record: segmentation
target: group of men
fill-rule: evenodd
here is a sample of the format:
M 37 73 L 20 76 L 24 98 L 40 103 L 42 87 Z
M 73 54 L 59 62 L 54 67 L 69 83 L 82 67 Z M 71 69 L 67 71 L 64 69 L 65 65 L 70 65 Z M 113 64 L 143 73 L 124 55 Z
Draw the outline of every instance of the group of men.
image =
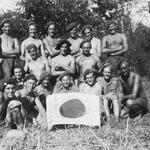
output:
M 68 92 L 76 92 L 79 86 L 86 81 L 84 76 L 86 71 L 91 69 L 96 72 L 96 76 L 100 76 L 103 63 L 101 59 L 103 55 L 106 55 L 105 63 L 110 63 L 113 67 L 115 73 L 113 75 L 119 78 L 123 88 L 122 106 L 127 106 L 130 110 L 130 116 L 139 110 L 141 115 L 148 111 L 147 110 L 148 102 L 142 86 L 140 76 L 130 70 L 130 64 L 124 58 L 128 50 L 127 38 L 124 33 L 117 33 L 116 30 L 117 26 L 116 22 L 112 22 L 108 25 L 107 29 L 109 33 L 100 40 L 100 39 L 94 37 L 93 32 L 93 27 L 89 25 L 85 25 L 82 30 L 82 38 L 77 35 L 77 23 L 74 22 L 68 25 L 66 30 L 68 38 L 64 39 L 56 38 L 55 32 L 56 30 L 55 22 L 49 22 L 46 26 L 47 34 L 43 41 L 38 38 L 37 29 L 37 25 L 33 22 L 29 23 L 28 30 L 29 37 L 23 41 L 20 47 L 17 39 L 11 36 L 11 19 L 7 18 L 1 22 L 1 28 L 3 32 L 0 38 L 0 47 L 1 51 L 0 56 L 0 80 L 1 84 L 0 101 L 0 121 L 2 124 L 4 120 L 12 127 L 16 124 L 22 126 L 27 118 L 32 120 L 34 122 L 40 122 L 41 126 L 46 126 L 46 105 L 45 101 L 47 95 L 61 92 L 59 91 Z M 89 83 L 91 79 L 88 79 L 89 87 L 94 85 Z M 17 63 L 22 62 L 24 63 Z

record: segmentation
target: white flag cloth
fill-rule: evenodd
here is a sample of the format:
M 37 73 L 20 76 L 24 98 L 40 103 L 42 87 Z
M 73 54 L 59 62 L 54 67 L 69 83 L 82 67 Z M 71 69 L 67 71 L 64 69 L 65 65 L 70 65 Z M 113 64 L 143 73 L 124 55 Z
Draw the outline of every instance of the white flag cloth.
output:
M 84 94 L 80 93 L 62 93 L 58 94 L 55 94 L 47 96 L 47 101 L 46 99 L 47 107 L 47 117 L 48 127 L 51 128 L 51 126 L 61 124 L 74 124 L 81 125 L 96 126 L 100 126 L 100 108 L 99 97 L 95 95 Z

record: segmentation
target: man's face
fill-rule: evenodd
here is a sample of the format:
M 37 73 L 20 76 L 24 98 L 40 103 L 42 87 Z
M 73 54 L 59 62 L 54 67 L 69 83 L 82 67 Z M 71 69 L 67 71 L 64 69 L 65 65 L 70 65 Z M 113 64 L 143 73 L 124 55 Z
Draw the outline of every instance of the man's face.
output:
M 130 72 L 130 68 L 128 63 L 125 62 L 121 64 L 120 69 L 120 75 L 123 77 L 127 77 L 128 76 Z
M 35 48 L 31 48 L 28 53 L 29 53 L 32 59 L 35 60 L 36 60 L 37 56 L 37 50 Z
M 65 43 L 61 46 L 60 51 L 62 55 L 66 55 L 68 50 L 68 44 Z
M 94 74 L 92 73 L 88 73 L 90 74 L 86 75 L 86 83 L 90 86 L 92 86 L 94 84 L 95 80 Z
M 32 92 L 36 86 L 36 81 L 31 79 L 30 79 L 26 81 L 25 84 L 26 89 L 28 92 Z
M 48 77 L 46 77 L 42 82 L 43 87 L 47 88 L 48 87 L 50 82 L 50 78 Z
M 87 28 L 84 30 L 84 35 L 86 40 L 91 40 L 92 38 L 92 33 L 91 29 Z
M 15 93 L 15 85 L 13 84 L 10 84 L 6 85 L 4 92 L 8 98 L 13 98 Z
M 77 28 L 76 27 L 74 28 L 70 31 L 70 35 L 73 39 L 74 38 L 77 36 Z
M 116 25 L 114 24 L 110 24 L 108 29 L 110 34 L 114 34 L 116 31 Z
M 2 29 L 4 33 L 9 34 L 11 29 L 11 27 L 10 23 L 4 23 L 4 25 Z
M 51 35 L 49 36 L 54 37 L 55 33 L 55 25 L 51 24 L 48 28 L 48 35 Z
M 14 70 L 14 74 L 16 78 L 17 79 L 21 79 L 22 77 L 22 69 L 20 68 L 15 68 Z
M 112 72 L 110 67 L 105 67 L 103 70 L 103 75 L 104 79 L 109 80 L 111 77 Z
M 87 42 L 83 44 L 82 47 L 83 54 L 86 56 L 89 56 L 90 54 L 91 45 L 90 42 Z
M 29 28 L 29 36 L 35 38 L 37 33 L 37 29 L 35 25 L 30 25 Z
M 62 83 L 65 88 L 68 88 L 71 82 L 71 78 L 68 76 L 64 76 L 62 79 Z

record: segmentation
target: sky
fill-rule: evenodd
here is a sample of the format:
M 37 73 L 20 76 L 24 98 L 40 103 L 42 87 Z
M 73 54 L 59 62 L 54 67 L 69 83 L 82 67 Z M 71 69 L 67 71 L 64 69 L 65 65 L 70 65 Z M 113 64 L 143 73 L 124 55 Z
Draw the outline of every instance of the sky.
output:
M 2 11 L 7 12 L 7 10 L 14 10 L 16 7 L 17 9 L 16 2 L 20 0 L 0 0 L 0 13 L 2 13 L 4 12 Z

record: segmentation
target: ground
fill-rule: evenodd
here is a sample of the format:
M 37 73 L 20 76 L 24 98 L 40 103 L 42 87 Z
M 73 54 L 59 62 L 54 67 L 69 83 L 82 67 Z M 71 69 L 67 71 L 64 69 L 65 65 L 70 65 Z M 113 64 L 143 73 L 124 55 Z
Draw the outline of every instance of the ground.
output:
M 27 128 L 26 137 L 23 139 L 20 138 L 19 140 L 13 139 L 10 141 L 6 140 L 4 136 L 1 140 L 0 146 L 0 150 L 149 150 L 150 148 L 150 113 L 147 113 L 143 118 L 137 121 L 137 120 L 128 119 L 126 120 L 122 120 L 118 128 L 112 125 L 113 127 L 111 128 L 105 125 L 103 125 L 100 129 L 96 128 L 91 128 L 83 126 L 70 127 L 64 126 L 64 128 L 58 126 L 52 131 L 47 131 L 41 130 L 34 126 Z M 144 82 L 144 87 L 146 92 L 149 99 L 150 101 L 150 82 Z

